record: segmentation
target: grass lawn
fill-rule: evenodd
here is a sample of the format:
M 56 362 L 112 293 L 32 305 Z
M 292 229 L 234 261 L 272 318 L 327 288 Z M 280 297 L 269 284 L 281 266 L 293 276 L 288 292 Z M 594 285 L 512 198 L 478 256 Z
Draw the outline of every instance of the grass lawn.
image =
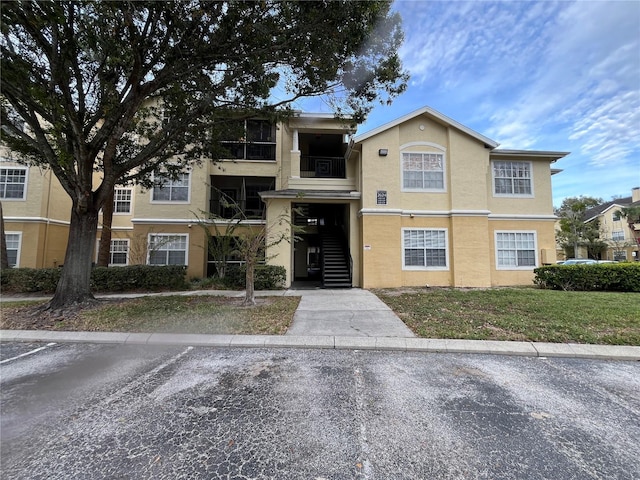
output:
M 83 310 L 77 314 L 57 318 L 33 313 L 38 304 L 33 302 L 10 302 L 1 304 L 2 315 L 0 329 L 40 329 L 74 331 L 159 332 L 176 333 L 229 334 L 270 334 L 281 335 L 287 331 L 299 302 L 300 297 L 256 297 L 257 306 L 245 307 L 240 305 L 242 299 L 225 297 L 203 296 L 154 296 L 134 299 L 101 301 L 97 307 Z
M 625 345 L 640 345 L 640 293 L 582 292 L 566 292 L 531 288 L 469 289 L 435 289 L 376 290 L 375 292 L 418 336 L 426 338 L 442 338 L 590 343 Z

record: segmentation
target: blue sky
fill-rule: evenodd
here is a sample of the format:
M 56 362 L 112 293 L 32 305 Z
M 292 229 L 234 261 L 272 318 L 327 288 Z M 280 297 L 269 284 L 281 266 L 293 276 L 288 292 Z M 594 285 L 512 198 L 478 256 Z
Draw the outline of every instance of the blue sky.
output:
M 399 54 L 411 76 L 407 91 L 389 106 L 377 106 L 358 130 L 358 135 L 427 105 L 500 143 L 500 148 L 564 151 L 573 152 L 553 166 L 564 170 L 553 178 L 554 205 L 559 206 L 564 197 L 586 195 L 610 200 L 612 196 L 630 196 L 632 187 L 640 186 L 640 1 L 519 2 L 411 1 L 399 0 L 392 7 L 402 15 L 406 40 Z

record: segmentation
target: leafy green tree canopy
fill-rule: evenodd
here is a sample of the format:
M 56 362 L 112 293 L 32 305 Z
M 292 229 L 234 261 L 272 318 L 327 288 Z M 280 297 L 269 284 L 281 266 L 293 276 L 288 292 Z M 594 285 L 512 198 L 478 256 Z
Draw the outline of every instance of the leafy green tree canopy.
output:
M 592 245 L 588 252 L 593 255 L 596 250 L 601 251 L 602 245 L 596 246 L 594 243 L 595 239 L 599 238 L 599 222 L 593 222 L 585 223 L 584 215 L 587 210 L 596 206 L 602 203 L 602 199 L 588 196 L 580 196 L 578 197 L 569 197 L 565 199 L 560 207 L 556 209 L 556 214 L 559 218 L 560 228 L 556 235 L 558 244 L 563 248 L 568 255 L 577 256 L 579 246 Z
M 60 306 L 89 299 L 89 273 L 98 212 L 117 183 L 149 182 L 149 174 L 161 166 L 175 172 L 191 161 L 218 157 L 215 140 L 230 116 L 244 118 L 257 114 L 277 116 L 288 111 L 292 102 L 303 97 L 328 95 L 337 113 L 362 121 L 377 98 L 387 103 L 406 88 L 406 79 L 397 52 L 403 37 L 399 15 L 391 12 L 389 1 L 246 1 L 220 2 L 192 0 L 184 1 L 20 1 L 3 3 L 0 13 L 1 24 L 0 47 L 2 141 L 28 163 L 51 168 L 73 202 L 69 241 L 62 278 L 51 306 Z M 94 186 L 93 173 L 99 171 L 103 180 Z

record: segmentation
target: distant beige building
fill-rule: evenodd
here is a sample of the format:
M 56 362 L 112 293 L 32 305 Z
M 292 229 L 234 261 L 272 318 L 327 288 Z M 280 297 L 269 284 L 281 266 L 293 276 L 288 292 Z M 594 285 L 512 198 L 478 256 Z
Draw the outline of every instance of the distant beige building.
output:
M 285 222 L 275 222 L 282 214 L 291 215 L 292 222 L 304 228 L 298 242 L 283 242 L 267 251 L 268 263 L 285 266 L 287 287 L 296 281 L 312 281 L 327 287 L 360 287 L 439 286 L 482 287 L 531 283 L 534 267 L 555 262 L 554 220 L 551 187 L 552 164 L 568 153 L 549 151 L 501 150 L 496 142 L 430 108 L 425 107 L 357 137 L 348 125 L 328 115 L 301 113 L 278 125 L 262 120 L 247 120 L 243 137 L 225 142 L 233 158 L 190 168 L 178 178 L 146 191 L 140 188 L 118 188 L 115 192 L 110 264 L 185 264 L 190 277 L 202 277 L 213 273 L 213 262 L 208 254 L 204 232 L 195 222 L 206 211 L 220 217 L 220 227 L 231 213 L 220 196 L 234 199 L 247 215 L 246 227 L 266 225 L 274 233 L 279 229 L 291 238 L 291 227 Z M 50 267 L 63 264 L 71 202 L 52 174 L 17 164 L 8 152 L 2 153 L 0 190 L 12 263 L 21 267 Z
M 601 260 L 626 261 L 640 261 L 640 223 L 632 221 L 620 215 L 621 208 L 635 206 L 640 207 L 640 186 L 632 189 L 632 196 L 617 199 L 607 202 L 586 211 L 584 215 L 585 223 L 599 221 L 600 239 L 608 246 L 601 256 Z M 583 257 L 587 256 L 585 251 Z

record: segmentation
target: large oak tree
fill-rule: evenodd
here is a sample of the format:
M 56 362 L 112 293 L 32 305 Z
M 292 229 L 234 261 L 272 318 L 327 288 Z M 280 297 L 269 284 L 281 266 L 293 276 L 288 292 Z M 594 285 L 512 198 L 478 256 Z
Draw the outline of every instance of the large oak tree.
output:
M 302 97 L 328 95 L 337 112 L 362 121 L 376 100 L 389 101 L 404 90 L 407 79 L 396 52 L 403 39 L 399 15 L 390 12 L 390 2 L 314 1 L 308 2 L 250 1 L 217 2 L 194 0 L 165 2 L 47 1 L 4 2 L 1 12 L 1 106 L 3 141 L 26 163 L 50 168 L 72 200 L 69 240 L 61 279 L 49 307 L 55 310 L 91 300 L 89 279 L 99 211 L 111 197 L 114 186 L 135 182 L 148 184 L 151 173 L 161 167 L 175 172 L 193 161 L 217 158 L 217 133 L 228 118 L 264 114 L 276 116 L 288 112 L 291 102 Z M 94 183 L 94 172 L 100 172 L 101 181 Z

